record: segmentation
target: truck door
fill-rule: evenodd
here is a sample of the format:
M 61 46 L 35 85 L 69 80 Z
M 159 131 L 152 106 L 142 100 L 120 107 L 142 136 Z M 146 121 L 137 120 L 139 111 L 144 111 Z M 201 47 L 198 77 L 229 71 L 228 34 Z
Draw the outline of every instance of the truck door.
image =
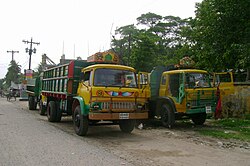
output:
M 138 79 L 139 95 L 140 97 L 147 98 L 147 100 L 150 96 L 150 92 L 149 81 L 149 73 L 145 72 L 139 72 L 138 75 Z
M 165 73 L 163 73 L 161 79 L 159 90 L 159 96 L 163 97 L 168 96 L 169 96 L 169 90 L 167 85 L 169 80 L 169 78 L 167 74 Z
M 92 79 L 91 75 L 92 77 L 92 71 L 85 71 L 81 73 L 80 83 L 81 81 L 80 85 L 79 83 L 78 95 L 83 97 L 85 104 L 88 104 L 90 100 L 91 96 L 90 97 L 91 93 Z

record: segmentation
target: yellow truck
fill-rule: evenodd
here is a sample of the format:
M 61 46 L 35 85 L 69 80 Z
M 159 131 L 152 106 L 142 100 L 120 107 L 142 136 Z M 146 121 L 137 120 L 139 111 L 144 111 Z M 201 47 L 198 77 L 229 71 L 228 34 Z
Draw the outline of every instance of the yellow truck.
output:
M 243 117 L 250 113 L 250 82 L 235 82 L 233 77 L 233 73 L 231 72 L 221 72 L 219 73 L 214 73 L 214 77 L 213 79 L 214 83 L 214 87 L 217 87 L 220 93 L 220 99 L 219 103 L 221 107 L 220 108 L 216 113 L 219 119 L 220 118 L 239 117 Z
M 214 76 L 213 83 L 215 87 L 219 88 L 220 92 L 220 95 L 221 99 L 228 95 L 233 94 L 235 90 L 233 76 L 232 72 L 222 72 L 218 73 L 214 73 Z
M 134 128 L 136 119 L 148 119 L 148 111 L 145 104 L 145 99 L 139 96 L 140 92 L 137 81 L 135 70 L 134 68 L 117 64 L 118 62 L 118 56 L 111 52 L 99 52 L 88 58 L 88 60 L 74 60 L 67 64 L 57 66 L 44 71 L 41 81 L 40 108 L 40 112 L 46 109 L 48 121 L 52 122 L 58 122 L 62 119 L 62 114 L 72 115 L 75 133 L 81 136 L 87 135 L 89 124 L 101 123 L 104 121 L 110 121 L 115 124 L 119 124 L 120 130 L 129 134 Z
M 208 72 L 203 70 L 193 69 L 181 69 L 176 67 L 174 65 L 166 67 L 160 66 L 154 68 L 149 74 L 145 73 L 139 73 L 139 77 L 141 86 L 143 87 L 140 96 L 147 98 L 149 106 L 149 119 L 157 119 L 161 120 L 163 125 L 170 128 L 175 124 L 175 120 L 186 118 L 191 118 L 194 124 L 201 125 L 205 122 L 207 116 L 212 116 L 215 111 L 217 100 L 216 92 L 216 88 L 212 86 L 212 82 L 210 82 L 210 77 Z

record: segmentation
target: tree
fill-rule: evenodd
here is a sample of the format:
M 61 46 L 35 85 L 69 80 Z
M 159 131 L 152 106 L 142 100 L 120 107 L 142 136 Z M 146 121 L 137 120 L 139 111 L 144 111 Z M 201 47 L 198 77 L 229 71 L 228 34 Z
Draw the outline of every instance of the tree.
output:
M 0 90 L 4 88 L 4 84 L 3 86 L 4 82 L 4 79 L 0 79 Z
M 112 36 L 113 38 L 111 42 L 111 45 L 113 49 L 116 53 L 118 53 L 121 63 L 121 64 L 130 65 L 131 61 L 131 51 L 134 40 L 138 33 L 138 29 L 132 24 L 130 25 L 124 26 L 119 28 L 115 30 L 115 36 Z
M 136 41 L 132 51 L 132 55 L 131 59 L 132 61 L 131 66 L 135 68 L 139 71 L 146 71 L 148 72 L 152 70 L 154 66 L 156 66 L 158 57 L 157 56 L 158 51 L 158 47 L 155 43 L 155 41 L 153 37 L 151 37 L 151 34 L 147 34 L 147 32 L 143 32 L 145 33 L 139 33 L 141 34 L 136 37 Z
M 44 70 L 43 67 L 42 63 L 43 62 L 39 63 L 37 67 L 33 73 L 33 78 L 35 78 L 39 76 L 40 76 L 40 75 L 43 71 Z
M 139 17 L 137 19 L 137 23 L 138 21 L 137 25 L 145 25 L 147 27 L 151 28 L 156 27 L 154 26 L 161 22 L 162 18 L 163 17 L 154 13 L 149 13 L 151 12 L 144 14 L 143 14 Z
M 12 81 L 17 84 L 18 83 L 20 82 L 20 76 L 21 68 L 20 68 L 21 66 L 17 64 L 14 60 L 12 60 L 9 65 L 9 67 L 7 73 L 5 77 L 6 82 L 6 86 L 9 87 L 11 86 L 11 81 Z
M 250 55 L 249 57 L 250 49 L 250 17 L 249 13 L 250 9 L 250 0 L 244 0 L 240 1 L 236 0 L 204 0 L 196 5 L 196 16 L 193 29 L 193 38 L 195 41 L 195 45 L 193 49 L 196 53 L 196 61 L 198 61 L 198 66 L 212 71 L 218 71 L 232 69 L 236 71 L 240 69 L 245 69 L 250 66 Z
M 138 70 L 143 70 L 150 71 L 154 66 L 161 65 L 166 65 L 171 64 L 178 63 L 179 59 L 191 52 L 190 47 L 186 46 L 183 50 L 182 46 L 189 42 L 190 44 L 189 38 L 183 35 L 190 35 L 189 33 L 185 33 L 181 32 L 187 27 L 192 27 L 188 24 L 190 20 L 172 16 L 167 16 L 163 17 L 159 15 L 152 13 L 146 13 L 137 18 L 137 25 L 129 25 L 118 28 L 115 32 L 115 36 L 113 36 L 112 44 L 113 50 L 119 54 L 123 64 L 129 65 L 134 67 Z

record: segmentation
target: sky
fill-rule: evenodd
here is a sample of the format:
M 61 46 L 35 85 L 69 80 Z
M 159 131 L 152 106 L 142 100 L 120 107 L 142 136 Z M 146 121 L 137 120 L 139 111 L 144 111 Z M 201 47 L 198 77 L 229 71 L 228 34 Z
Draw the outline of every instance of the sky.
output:
M 87 0 L 0 0 L 0 79 L 5 77 L 7 70 L 12 59 L 12 54 L 6 51 L 20 51 L 14 54 L 14 59 L 21 67 L 23 73 L 25 69 L 29 69 L 29 56 L 24 49 L 31 46 L 21 41 L 26 40 L 36 42 L 41 43 L 32 47 L 37 49 L 36 54 L 32 54 L 31 61 L 31 69 L 36 69 L 41 61 L 44 53 L 52 60 L 58 64 L 63 53 L 66 55 L 66 59 L 73 59 L 77 57 L 84 59 L 93 54 L 100 51 L 104 51 L 110 49 L 111 36 L 114 32 L 116 28 L 132 24 L 136 24 L 136 18 L 149 12 L 164 16 L 177 16 L 181 18 L 195 17 L 195 3 L 203 0 Z

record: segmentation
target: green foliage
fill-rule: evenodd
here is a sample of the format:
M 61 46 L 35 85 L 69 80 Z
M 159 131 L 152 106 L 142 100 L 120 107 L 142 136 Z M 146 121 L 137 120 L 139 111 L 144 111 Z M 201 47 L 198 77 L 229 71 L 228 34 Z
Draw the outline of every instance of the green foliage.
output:
M 39 76 L 41 75 L 39 74 L 41 74 L 43 70 L 42 63 L 40 63 L 37 67 L 33 73 L 33 78 L 35 78 Z
M 212 123 L 210 123 L 211 127 L 209 128 L 196 129 L 201 134 L 218 138 L 231 139 L 237 139 L 241 140 L 250 141 L 250 120 L 234 119 L 224 119 L 220 120 L 212 121 Z
M 115 32 L 116 36 L 120 39 L 116 39 L 115 35 L 114 37 L 113 35 L 113 39 L 111 43 L 112 46 L 114 51 L 118 53 L 121 63 L 121 64 L 130 65 L 131 51 L 134 40 L 134 39 L 137 35 L 138 34 L 138 30 L 136 29 L 134 25 L 126 25 L 128 26 L 121 27 L 117 29 L 116 30 Z
M 238 119 L 222 119 L 220 120 L 214 121 L 213 123 L 220 126 L 225 127 L 229 127 L 234 128 L 238 130 L 239 128 L 246 127 L 250 127 L 250 120 Z
M 196 61 L 198 62 L 198 66 L 214 71 L 218 71 L 230 69 L 243 69 L 250 66 L 250 61 L 249 55 L 250 25 L 250 18 L 249 14 L 250 8 L 250 0 L 244 0 L 240 1 L 236 0 L 204 0 L 201 4 L 197 4 L 196 16 L 195 21 L 193 25 L 193 38 L 196 44 L 193 48 L 195 52 Z M 207 63 L 212 62 L 214 63 Z
M 183 48 L 182 46 L 190 40 L 182 34 L 182 28 L 188 26 L 188 20 L 186 19 L 184 20 L 178 17 L 170 16 L 163 17 L 159 15 L 152 13 L 148 13 L 144 14 L 137 18 L 137 26 L 133 25 L 129 25 L 118 28 L 115 32 L 115 36 L 113 36 L 112 45 L 114 51 L 118 53 L 123 64 L 128 65 L 134 67 L 139 71 L 151 71 L 154 66 L 161 65 L 165 65 L 178 63 L 179 59 L 186 55 L 190 52 L 188 47 Z M 188 32 L 184 35 L 188 34 L 190 36 Z
M 202 2 L 196 4 L 196 17 L 182 19 L 175 16 L 162 16 L 152 13 L 143 14 L 137 18 L 137 24 L 124 26 L 117 29 L 112 41 L 112 49 L 120 55 L 120 58 L 123 64 L 132 66 L 139 70 L 148 70 L 152 69 L 152 66 L 174 64 L 178 63 L 179 60 L 185 56 L 191 57 L 196 63 L 196 68 L 204 69 L 210 71 L 225 71 L 229 69 L 236 71 L 240 69 L 247 69 L 250 65 L 250 17 L 249 13 L 250 9 L 250 0 L 244 0 L 240 1 L 236 0 L 203 0 Z
M 140 34 L 137 38 L 136 43 L 134 47 L 132 52 L 131 59 L 132 61 L 131 66 L 136 68 L 139 71 L 145 71 L 149 72 L 155 65 L 156 54 L 157 46 L 154 42 L 154 39 L 150 38 L 147 34 Z
M 4 82 L 5 80 L 4 79 L 0 79 L 0 89 L 3 89 L 4 87 Z
M 7 73 L 5 77 L 6 85 L 8 87 L 10 87 L 11 83 L 12 80 L 15 83 L 20 83 L 21 74 L 20 76 L 21 70 L 20 65 L 18 65 L 14 60 L 10 62 L 9 67 Z
M 148 12 L 150 13 L 143 14 L 139 17 L 137 18 L 138 24 L 145 25 L 148 27 L 152 28 L 156 26 L 154 25 L 156 25 L 161 22 L 162 18 L 162 16 L 152 13 Z

